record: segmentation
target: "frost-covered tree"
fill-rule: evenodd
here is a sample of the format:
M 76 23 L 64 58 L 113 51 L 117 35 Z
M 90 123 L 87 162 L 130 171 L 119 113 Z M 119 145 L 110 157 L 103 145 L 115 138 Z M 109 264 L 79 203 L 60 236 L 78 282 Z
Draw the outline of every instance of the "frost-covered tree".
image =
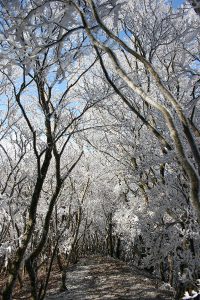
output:
M 3 174 L 1 184 L 2 202 L 1 252 L 5 259 L 10 275 L 3 293 L 3 299 L 11 299 L 14 285 L 24 261 L 32 284 L 32 295 L 35 300 L 44 298 L 52 265 L 56 256 L 63 274 L 63 288 L 65 288 L 65 270 L 74 255 L 95 252 L 94 245 L 101 252 L 131 260 L 140 267 L 149 268 L 172 285 L 176 285 L 178 280 L 177 271 L 182 275 L 187 268 L 194 278 L 200 270 L 197 262 L 199 239 L 198 231 L 200 216 L 199 189 L 199 172 L 200 168 L 199 137 L 199 17 L 190 9 L 181 8 L 176 11 L 162 0 L 144 1 L 68 1 L 54 0 L 26 1 L 0 1 L 1 33 L 0 37 L 1 77 L 0 137 L 2 162 L 0 166 Z M 51 254 L 45 285 L 39 286 L 37 273 L 40 269 L 40 263 L 44 262 L 48 265 L 47 253 Z M 78 162 L 80 167 L 79 172 L 75 167 Z
M 8 88 L 12 90 L 12 94 L 17 112 L 18 118 L 10 130 L 9 139 L 7 135 L 2 141 L 1 148 L 2 153 L 5 157 L 5 162 L 8 174 L 5 178 L 5 183 L 2 182 L 2 193 L 7 199 L 7 208 L 14 210 L 19 198 L 27 199 L 21 208 L 17 210 L 19 214 L 24 214 L 23 224 L 19 226 L 18 213 L 15 211 L 16 219 L 13 223 L 13 229 L 16 233 L 15 238 L 20 241 L 11 245 L 10 237 L 4 241 L 2 247 L 8 250 L 12 249 L 8 270 L 10 274 L 8 281 L 3 293 L 3 297 L 8 300 L 11 296 L 13 287 L 20 269 L 21 264 L 24 259 L 32 284 L 32 291 L 33 297 L 38 298 L 37 276 L 36 271 L 37 267 L 35 263 L 43 249 L 47 240 L 47 236 L 54 207 L 65 181 L 80 159 L 83 153 L 81 148 L 72 137 L 79 127 L 81 117 L 93 104 L 77 99 L 77 94 L 73 94 L 72 88 L 78 81 L 87 68 L 92 66 L 94 62 L 85 68 L 77 60 L 77 65 L 72 61 L 74 68 L 72 72 L 65 70 L 66 77 L 61 84 L 58 78 L 59 63 L 55 63 L 53 53 L 48 49 L 30 64 L 23 59 L 20 49 L 15 55 L 15 65 L 13 59 L 9 56 L 10 66 L 6 65 L 2 72 L 10 84 Z M 38 211 L 41 207 L 43 211 L 42 220 L 42 230 L 35 230 L 38 219 Z M 11 73 L 9 69 L 18 70 L 19 78 Z M 28 247 L 33 239 L 32 248 Z M 13 213 L 6 211 L 12 217 Z M 47 188 L 48 193 L 44 193 Z
M 198 0 L 189 0 L 189 2 L 193 7 L 196 13 L 199 14 L 200 14 L 200 1 Z

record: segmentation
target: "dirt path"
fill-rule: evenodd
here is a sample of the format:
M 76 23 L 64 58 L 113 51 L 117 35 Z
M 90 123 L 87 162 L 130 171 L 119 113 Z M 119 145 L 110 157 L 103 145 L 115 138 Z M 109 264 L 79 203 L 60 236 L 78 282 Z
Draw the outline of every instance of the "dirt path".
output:
M 169 300 L 173 299 L 172 292 L 161 289 L 162 283 L 153 278 L 147 273 L 134 268 L 128 267 L 125 263 L 111 258 L 93 257 L 82 259 L 75 265 L 68 269 L 66 283 L 68 288 L 67 292 L 60 294 L 48 296 L 45 300 L 54 300 L 52 299 L 63 300 L 90 300 L 105 299 L 109 300 L 116 299 L 121 300 L 125 299 L 150 300 L 152 299 L 157 300 L 162 299 Z

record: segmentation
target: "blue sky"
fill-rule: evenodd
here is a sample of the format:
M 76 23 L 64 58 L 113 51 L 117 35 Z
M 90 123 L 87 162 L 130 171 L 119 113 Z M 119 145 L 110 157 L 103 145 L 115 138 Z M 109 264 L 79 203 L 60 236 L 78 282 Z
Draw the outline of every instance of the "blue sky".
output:
M 185 1 L 183 0 L 172 0 L 172 5 L 173 3 L 174 7 L 178 7 Z

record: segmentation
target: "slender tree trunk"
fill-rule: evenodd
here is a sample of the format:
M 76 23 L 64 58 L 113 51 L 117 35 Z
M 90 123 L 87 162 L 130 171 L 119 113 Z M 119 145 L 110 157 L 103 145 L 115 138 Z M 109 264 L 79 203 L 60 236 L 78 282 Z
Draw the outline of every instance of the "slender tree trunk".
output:
M 48 236 L 49 226 L 54 206 L 56 200 L 59 194 L 61 187 L 62 184 L 61 181 L 59 187 L 58 185 L 55 192 L 51 199 L 48 211 L 46 215 L 45 221 L 42 234 L 40 241 L 35 250 L 34 250 L 26 261 L 26 267 L 31 283 L 31 291 L 33 299 L 36 300 L 38 299 L 38 294 L 37 292 L 38 288 L 37 283 L 37 279 L 36 260 L 42 251 L 46 242 Z
M 52 150 L 51 149 L 47 149 L 47 150 L 43 164 L 41 170 L 41 174 L 39 174 L 37 180 L 32 198 L 30 207 L 29 212 L 29 217 L 26 223 L 25 232 L 22 239 L 21 246 L 17 250 L 9 271 L 9 277 L 5 287 L 3 291 L 3 296 L 2 300 L 11 300 L 12 298 L 12 294 L 15 283 L 17 278 L 24 255 L 32 235 L 36 221 L 36 214 L 37 206 L 40 195 L 42 188 L 48 169 L 51 160 L 52 154 L 51 155 Z

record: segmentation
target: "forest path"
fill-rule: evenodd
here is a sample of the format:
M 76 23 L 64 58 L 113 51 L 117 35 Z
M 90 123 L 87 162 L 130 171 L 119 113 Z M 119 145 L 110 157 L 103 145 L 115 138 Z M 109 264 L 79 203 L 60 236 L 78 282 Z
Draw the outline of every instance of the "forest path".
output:
M 105 299 L 109 300 L 116 299 L 120 300 L 125 299 L 150 300 L 152 299 L 157 300 L 162 299 L 169 300 L 173 299 L 173 294 L 169 291 L 163 290 L 161 287 L 163 282 L 159 282 L 146 272 L 127 266 L 124 262 L 107 257 L 91 257 L 82 259 L 75 265 L 69 268 L 67 272 L 67 277 L 66 284 L 68 288 L 67 292 L 61 294 L 53 295 L 46 297 L 46 300 L 51 300 L 55 299 L 60 300 L 90 300 Z

